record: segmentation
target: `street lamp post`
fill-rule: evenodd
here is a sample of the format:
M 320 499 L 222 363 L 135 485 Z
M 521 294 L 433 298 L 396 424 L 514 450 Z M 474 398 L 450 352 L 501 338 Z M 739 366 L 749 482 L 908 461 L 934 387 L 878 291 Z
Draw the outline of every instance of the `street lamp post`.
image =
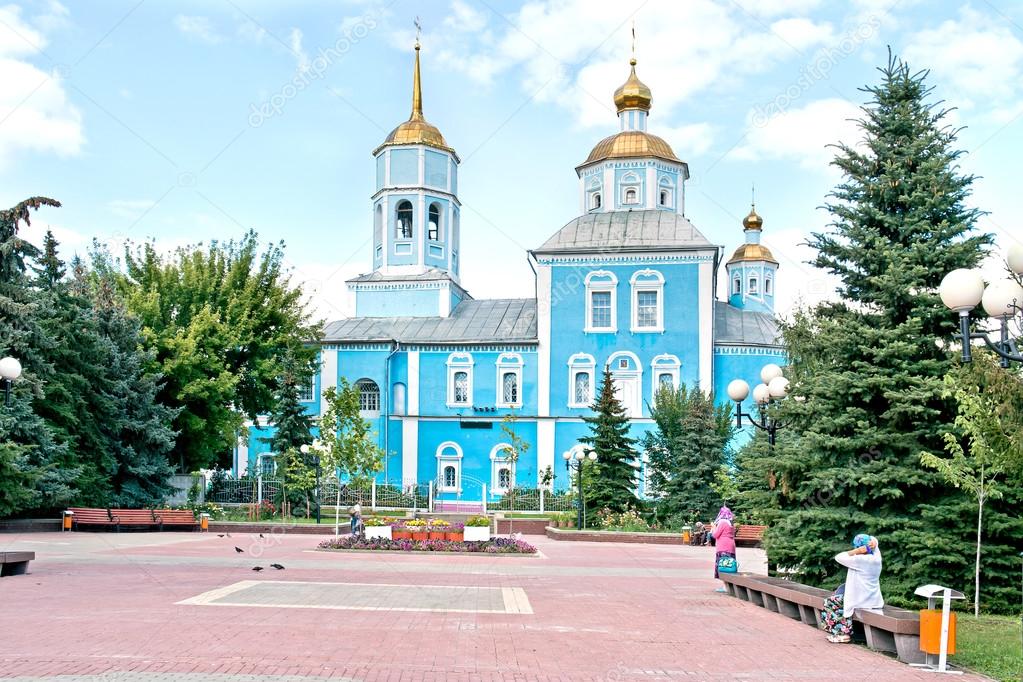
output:
M 783 375 L 782 368 L 775 364 L 771 363 L 762 367 L 760 375 L 762 383 L 757 385 L 752 391 L 753 398 L 759 408 L 759 419 L 751 413 L 743 412 L 742 403 L 750 394 L 750 387 L 744 380 L 736 379 L 730 382 L 727 387 L 727 394 L 736 404 L 736 427 L 742 429 L 744 417 L 754 427 L 767 432 L 770 444 L 775 445 L 777 432 L 786 426 L 768 414 L 767 407 L 772 401 L 784 398 L 788 391 L 789 381 Z
M 321 524 L 321 490 L 320 485 L 321 463 L 319 454 L 313 454 L 310 458 L 309 453 L 313 450 L 319 451 L 320 447 L 319 440 L 314 440 L 312 446 L 304 443 L 299 449 L 310 464 L 311 463 L 316 469 L 316 485 L 315 489 L 316 511 L 316 523 Z
M 22 371 L 22 367 L 19 361 L 15 357 L 8 356 L 0 359 L 0 379 L 3 383 L 5 397 L 4 400 L 5 407 L 10 407 L 11 403 L 11 391 L 13 382 L 21 376 Z
M 952 337 L 961 341 L 963 363 L 972 362 L 970 340 L 979 339 L 1000 357 L 1000 365 L 1007 369 L 1012 361 L 1023 363 L 1023 357 L 1009 331 L 1009 321 L 1023 313 L 1023 289 L 1017 281 L 1011 278 L 995 281 L 986 286 L 980 273 L 970 269 L 957 269 L 948 273 L 941 282 L 939 292 L 942 302 L 951 310 L 959 314 L 960 332 Z M 971 312 L 980 303 L 987 315 L 999 322 L 998 339 L 992 340 L 990 330 L 971 331 Z M 1007 263 L 1010 270 L 1018 276 L 1023 274 L 1023 245 L 1014 245 L 1008 250 Z
M 584 518 L 584 502 L 583 479 L 583 463 L 587 459 L 592 462 L 596 462 L 597 458 L 597 453 L 591 450 L 587 454 L 581 449 L 577 449 L 574 453 L 570 450 L 563 453 L 563 458 L 570 476 L 573 469 L 577 472 L 579 505 L 578 507 L 577 526 L 579 530 L 583 530 Z

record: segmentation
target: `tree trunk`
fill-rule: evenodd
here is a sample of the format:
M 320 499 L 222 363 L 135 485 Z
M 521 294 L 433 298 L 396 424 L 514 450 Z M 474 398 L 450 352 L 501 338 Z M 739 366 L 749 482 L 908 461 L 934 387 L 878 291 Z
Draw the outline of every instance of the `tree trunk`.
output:
M 975 573 L 975 618 L 979 618 L 980 580 L 981 547 L 982 537 L 982 526 L 983 508 L 985 499 L 985 495 L 982 491 L 978 496 L 978 516 L 977 537 L 976 550 Z

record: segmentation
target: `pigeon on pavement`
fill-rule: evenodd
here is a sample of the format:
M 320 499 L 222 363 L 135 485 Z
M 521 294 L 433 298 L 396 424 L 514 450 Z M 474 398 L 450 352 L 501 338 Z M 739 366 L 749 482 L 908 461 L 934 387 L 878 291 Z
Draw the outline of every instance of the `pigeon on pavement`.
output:
M 244 553 L 244 550 L 236 546 L 234 548 L 237 553 Z
M 273 563 L 269 565 L 277 570 L 284 570 L 284 566 L 278 563 Z
M 256 572 L 264 570 L 262 566 L 256 566 L 251 569 L 251 570 L 256 571 Z

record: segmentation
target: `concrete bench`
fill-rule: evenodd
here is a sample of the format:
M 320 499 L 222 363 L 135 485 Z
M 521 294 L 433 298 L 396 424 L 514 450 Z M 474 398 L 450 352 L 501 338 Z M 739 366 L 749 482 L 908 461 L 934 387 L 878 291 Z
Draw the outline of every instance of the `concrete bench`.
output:
M 831 595 L 830 591 L 800 584 L 781 578 L 747 574 L 731 574 L 721 573 L 720 578 L 726 585 L 729 594 L 736 597 L 819 629 L 819 620 L 825 599 Z M 919 612 L 885 606 L 882 613 L 876 613 L 857 610 L 853 617 L 854 625 L 862 631 L 868 647 L 874 650 L 893 653 L 904 663 L 923 663 L 926 657 L 919 647 Z
M 11 552 L 0 552 L 0 577 L 4 577 L 16 575 L 21 575 L 26 573 L 30 561 L 35 559 L 35 552 L 13 551 Z

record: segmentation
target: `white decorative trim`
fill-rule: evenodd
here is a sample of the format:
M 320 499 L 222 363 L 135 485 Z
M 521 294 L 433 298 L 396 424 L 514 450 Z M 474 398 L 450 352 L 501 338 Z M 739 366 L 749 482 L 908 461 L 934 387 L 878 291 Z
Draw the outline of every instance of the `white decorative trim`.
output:
M 585 296 L 584 300 L 585 310 L 585 322 L 584 333 L 617 333 L 617 301 L 616 294 L 618 279 L 612 272 L 605 270 L 596 270 L 588 273 L 585 278 Z M 605 292 L 610 293 L 610 327 L 595 328 L 592 323 L 592 293 Z
M 570 357 L 567 363 L 568 367 L 567 405 L 571 408 L 587 408 L 593 403 L 595 386 L 595 360 L 592 355 L 585 353 L 576 353 Z M 575 376 L 581 372 L 589 373 L 589 388 L 587 400 L 581 403 L 576 401 L 575 388 Z
M 712 353 L 714 338 L 714 320 L 713 307 L 715 303 L 715 275 L 713 263 L 700 263 L 698 277 L 698 311 L 699 315 L 698 378 L 699 386 L 705 394 L 709 396 L 713 390 L 713 357 Z
M 461 464 L 463 457 L 463 453 L 461 447 L 453 441 L 445 441 L 439 445 L 436 451 L 437 467 L 437 488 L 439 492 L 449 492 L 462 493 L 461 480 Z M 446 486 L 445 469 L 448 465 L 455 467 L 455 486 Z M 447 450 L 453 450 L 455 454 L 447 454 Z
M 415 417 L 402 419 L 402 448 L 401 457 L 402 467 L 401 476 L 404 481 L 418 481 L 418 450 L 419 420 Z
M 672 354 L 661 354 L 654 357 L 651 363 L 652 384 L 651 389 L 651 405 L 655 402 L 658 391 L 660 387 L 660 376 L 663 374 L 670 374 L 672 381 L 672 386 L 676 391 L 680 386 L 680 368 L 681 364 L 679 358 Z
M 630 279 L 631 292 L 630 299 L 631 315 L 630 330 L 634 333 L 664 333 L 664 277 L 658 270 L 644 269 L 634 272 Z M 653 292 L 657 294 L 656 325 L 640 327 L 638 323 L 638 296 L 640 292 Z M 651 280 L 640 278 L 652 278 Z
M 492 448 L 489 457 L 491 464 L 491 475 L 490 488 L 493 493 L 499 495 L 508 492 L 509 487 L 499 485 L 499 473 L 500 469 L 506 468 L 510 470 L 510 481 L 513 487 L 515 483 L 516 467 L 516 463 L 511 461 L 507 454 L 503 454 L 508 449 L 512 447 L 510 443 L 499 443 Z
M 517 408 L 523 405 L 523 385 L 522 378 L 524 362 L 521 356 L 517 353 L 506 353 L 499 354 L 496 363 L 496 387 L 495 406 L 505 408 Z M 512 402 L 506 402 L 504 398 L 504 374 L 513 373 L 516 378 L 516 384 L 517 400 Z
M 536 271 L 537 307 L 537 346 L 536 350 L 537 364 L 537 398 L 538 416 L 548 416 L 550 412 L 550 353 L 551 331 L 551 268 L 546 266 L 537 266 Z
M 613 379 L 631 380 L 636 379 L 637 387 L 633 405 L 623 403 L 629 418 L 642 417 L 642 383 L 643 367 L 637 355 L 630 351 L 617 351 L 610 356 L 604 365 L 610 369 Z M 615 361 L 624 357 L 630 358 L 635 369 L 623 369 L 616 367 Z
M 447 386 L 447 398 L 446 403 L 448 407 L 455 408 L 467 407 L 473 405 L 473 370 L 474 362 L 471 353 L 463 352 L 454 352 L 449 355 L 446 365 L 448 369 Z M 455 402 L 455 374 L 461 371 L 467 372 L 467 400 L 463 402 Z
M 322 349 L 321 354 L 320 387 L 320 414 L 324 414 L 327 410 L 329 406 L 324 394 L 328 388 L 337 386 L 338 368 L 338 351 L 335 349 Z
M 555 421 L 551 420 L 539 420 L 536 428 L 537 438 L 536 458 L 537 468 L 537 486 L 541 486 L 541 477 L 546 469 L 550 467 L 553 473 L 556 465 L 554 445 L 555 441 Z M 549 490 L 553 482 L 548 487 Z
M 406 396 L 407 414 L 410 416 L 417 416 L 419 413 L 420 356 L 419 351 L 413 350 L 407 351 L 407 392 Z

